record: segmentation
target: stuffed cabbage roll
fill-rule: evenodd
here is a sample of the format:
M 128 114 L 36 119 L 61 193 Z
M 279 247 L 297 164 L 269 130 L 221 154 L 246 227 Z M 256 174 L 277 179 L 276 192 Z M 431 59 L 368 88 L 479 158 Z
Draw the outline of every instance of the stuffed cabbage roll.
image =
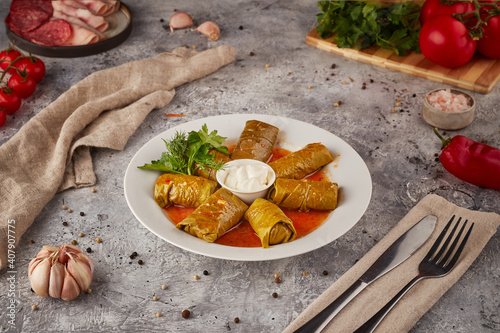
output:
M 218 184 L 217 182 L 202 177 L 176 174 L 162 174 L 155 183 L 154 196 L 156 203 L 162 208 L 172 204 L 190 207 L 197 207 L 203 203 L 215 190 Z
M 199 176 L 210 179 L 210 180 L 217 181 L 216 178 L 216 174 L 217 170 L 214 169 L 209 167 L 205 167 L 204 169 L 200 168 L 196 169 L 196 174 Z M 227 155 L 216 150 L 211 150 L 210 149 L 209 154 L 215 154 L 213 160 L 222 164 L 224 164 L 232 160 L 231 159 L 228 155 Z
M 278 128 L 272 125 L 256 120 L 247 121 L 244 129 L 240 136 L 236 146 L 231 157 L 233 159 L 254 159 L 266 162 L 272 154 L 273 148 L 279 132 Z
M 244 203 L 236 196 L 224 188 L 220 188 L 207 199 L 203 204 L 198 207 L 186 218 L 176 225 L 177 228 L 202 239 L 208 242 L 213 242 L 240 221 L 249 206 Z
M 266 199 L 258 198 L 251 205 L 245 213 L 245 218 L 249 223 L 260 239 L 263 247 L 266 248 L 273 245 L 284 243 L 292 241 L 296 238 L 297 234 L 291 219 L 287 217 L 279 207 Z
M 333 157 L 329 150 L 322 143 L 312 143 L 307 145 L 303 148 L 268 164 L 272 167 L 276 174 L 276 178 L 301 179 L 307 175 L 315 171 L 321 167 L 333 161 Z
M 272 202 L 281 207 L 291 209 L 297 209 L 305 212 L 311 209 L 316 210 L 332 210 L 336 208 L 338 195 L 338 187 L 337 183 L 322 181 L 315 181 L 278 178 L 275 182 L 268 193 L 268 199 Z

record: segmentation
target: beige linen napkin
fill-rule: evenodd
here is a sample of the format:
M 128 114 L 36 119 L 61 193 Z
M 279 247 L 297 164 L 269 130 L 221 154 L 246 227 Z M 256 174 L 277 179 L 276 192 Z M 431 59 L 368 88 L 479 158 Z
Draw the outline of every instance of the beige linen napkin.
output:
M 283 332 L 289 333 L 294 331 L 323 309 L 352 285 L 394 241 L 426 215 L 433 214 L 439 218 L 436 227 L 430 238 L 416 253 L 403 263 L 371 284 L 351 301 L 330 323 L 323 332 L 353 332 L 379 310 L 413 278 L 418 274 L 418 265 L 428 251 L 439 234 L 452 216 L 461 217 L 475 223 L 474 227 L 467 244 L 461 256 L 454 269 L 445 277 L 424 280 L 418 283 L 405 295 L 380 324 L 375 332 L 408 332 L 415 324 L 464 273 L 480 253 L 491 237 L 495 234 L 500 223 L 500 215 L 469 210 L 459 207 L 436 195 L 427 195 L 379 242 L 359 261 L 296 318 Z
M 57 192 L 72 187 L 90 186 L 96 182 L 89 147 L 103 147 L 120 150 L 124 148 L 127 141 L 151 110 L 164 107 L 171 101 L 175 93 L 174 88 L 188 82 L 201 78 L 234 61 L 236 51 L 230 46 L 221 46 L 200 53 L 184 48 L 177 48 L 171 53 L 161 53 L 156 57 L 132 62 L 94 73 L 77 83 L 29 121 L 8 141 L 0 147 L 0 269 L 4 268 L 6 264 L 9 240 L 8 222 L 11 221 L 10 238 L 15 240 L 16 246 L 23 234 L 43 208 Z

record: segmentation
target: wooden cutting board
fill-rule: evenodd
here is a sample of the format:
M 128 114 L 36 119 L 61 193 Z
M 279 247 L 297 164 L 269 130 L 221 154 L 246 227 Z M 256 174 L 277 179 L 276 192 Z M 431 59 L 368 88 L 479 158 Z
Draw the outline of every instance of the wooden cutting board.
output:
M 421 54 L 412 53 L 406 56 L 397 56 L 393 51 L 384 49 L 374 46 L 361 50 L 346 48 L 339 48 L 333 41 L 333 37 L 326 39 L 322 39 L 315 28 L 306 35 L 306 44 L 346 57 L 409 74 L 473 91 L 485 94 L 489 93 L 500 79 L 500 60 L 495 60 L 486 58 L 479 55 L 475 55 L 472 60 L 460 68 L 450 69 L 442 67 L 433 63 Z

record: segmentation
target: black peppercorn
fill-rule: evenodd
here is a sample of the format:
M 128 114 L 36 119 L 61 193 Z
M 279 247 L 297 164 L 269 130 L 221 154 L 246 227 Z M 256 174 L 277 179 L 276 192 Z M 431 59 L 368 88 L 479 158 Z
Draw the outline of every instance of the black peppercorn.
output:
M 80 212 L 80 216 L 84 216 L 86 214 L 84 212 Z
M 209 275 L 208 271 L 206 270 L 204 270 L 203 273 L 203 275 Z
M 87 254 L 88 253 L 91 253 L 92 251 L 92 249 L 90 247 L 86 249 Z
M 273 298 L 277 298 L 278 296 L 278 295 L 275 291 L 272 295 Z
M 63 226 L 67 226 L 68 224 L 69 223 L 65 221 L 61 224 L 63 224 Z
M 324 276 L 328 275 L 328 271 L 326 270 L 324 270 L 323 273 L 323 275 L 326 275 Z
M 144 262 L 142 260 L 138 260 L 138 264 L 141 265 L 143 265 Z

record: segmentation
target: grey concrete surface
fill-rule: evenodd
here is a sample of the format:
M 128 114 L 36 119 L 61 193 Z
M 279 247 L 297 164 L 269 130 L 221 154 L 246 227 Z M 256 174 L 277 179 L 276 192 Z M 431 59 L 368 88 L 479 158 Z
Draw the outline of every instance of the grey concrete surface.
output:
M 133 13 L 133 31 L 128 40 L 115 49 L 93 56 L 70 59 L 44 58 L 48 73 L 35 92 L 0 130 L 0 144 L 6 142 L 32 117 L 77 82 L 93 72 L 137 59 L 148 57 L 185 45 L 203 50 L 225 44 L 237 48 L 237 61 L 205 78 L 179 87 L 173 101 L 163 109 L 153 111 L 130 139 L 123 152 L 96 148 L 92 152 L 97 178 L 96 193 L 91 193 L 90 188 L 72 189 L 57 194 L 42 211 L 16 248 L 16 263 L 19 268 L 16 281 L 16 331 L 34 332 L 280 332 L 373 246 L 426 194 L 435 193 L 463 207 L 500 213 L 500 192 L 481 188 L 460 181 L 445 171 L 436 158 L 441 145 L 421 116 L 422 101 L 426 92 L 445 85 L 333 55 L 306 45 L 304 36 L 315 26 L 316 1 L 170 0 L 125 1 Z M 373 178 L 373 195 L 366 213 L 352 229 L 339 239 L 315 251 L 286 259 L 262 262 L 238 262 L 210 258 L 184 251 L 153 235 L 133 215 L 124 199 L 123 178 L 128 162 L 141 146 L 162 131 L 191 120 L 214 115 L 237 113 L 273 114 L 306 121 L 331 132 L 349 143 L 364 158 Z M 500 328 L 500 244 L 498 231 L 468 271 L 421 319 L 410 332 L 498 332 Z M 26 268 L 43 244 L 58 245 L 74 239 L 84 248 L 91 247 L 96 268 L 91 294 L 84 294 L 71 302 L 39 297 L 30 290 Z M 487 95 L 472 93 L 477 102 L 477 117 L 468 128 L 450 134 L 462 134 L 500 148 L 500 85 Z M 198 23 L 208 20 L 217 21 L 222 31 L 219 41 L 212 42 L 197 32 L 186 30 L 170 33 L 167 26 L 174 9 L 188 11 Z M 3 332 L 9 330 L 5 309 L 9 303 L 5 269 L 0 275 L 0 324 Z M 2 24 L 0 30 L 0 48 L 6 48 L 9 43 Z M 7 15 L 10 1 L 0 1 L 1 18 Z M 165 113 L 183 113 L 187 118 L 165 118 Z M 192 315 L 188 320 L 181 318 L 181 309 L 189 309 Z M 273 273 L 281 273 L 282 283 L 274 283 Z M 63 203 L 74 210 L 71 214 L 61 209 Z M 396 113 L 392 113 L 398 98 L 402 99 Z M 338 109 L 332 105 L 340 99 L 343 103 Z M 139 256 L 132 260 L 128 258 L 135 250 Z M 96 237 L 102 237 L 101 245 L 94 242 Z M 367 90 L 361 90 L 363 81 L 367 83 Z M 163 313 L 160 319 L 154 315 L 159 311 Z M 271 295 L 274 291 L 280 295 L 275 299 Z M 37 303 L 38 311 L 30 310 Z

